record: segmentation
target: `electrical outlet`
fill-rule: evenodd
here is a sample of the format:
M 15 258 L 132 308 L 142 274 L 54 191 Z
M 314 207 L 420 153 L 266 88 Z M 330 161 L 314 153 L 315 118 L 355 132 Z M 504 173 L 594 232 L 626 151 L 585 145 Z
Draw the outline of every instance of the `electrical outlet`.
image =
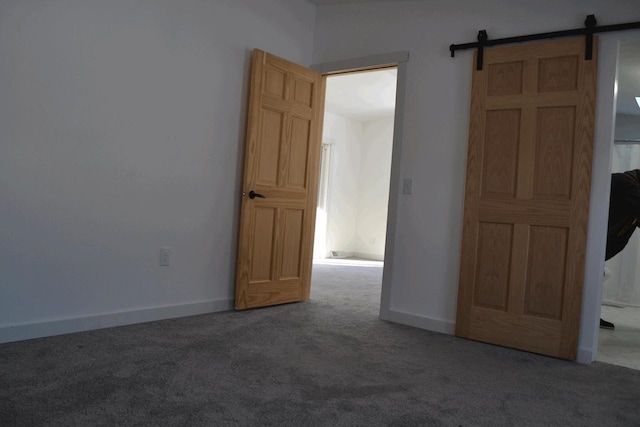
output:
M 170 262 L 171 248 L 167 247 L 163 247 L 160 249 L 159 266 L 169 266 Z
M 403 194 L 412 194 L 412 180 L 410 179 L 404 179 L 403 184 Z

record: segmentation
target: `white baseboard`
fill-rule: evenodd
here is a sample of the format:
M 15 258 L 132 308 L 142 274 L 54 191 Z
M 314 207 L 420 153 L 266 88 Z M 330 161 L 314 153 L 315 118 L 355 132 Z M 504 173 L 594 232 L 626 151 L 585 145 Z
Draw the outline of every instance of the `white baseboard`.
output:
M 353 256 L 356 257 L 365 259 L 370 260 L 380 261 L 384 261 L 384 254 L 380 255 L 381 254 L 374 254 L 358 252 L 353 252 Z
M 609 300 L 602 299 L 602 305 L 609 306 L 617 308 L 626 308 L 624 307 L 640 308 L 640 305 L 636 304 L 632 304 L 624 302 Z
M 455 322 L 453 322 L 432 318 L 391 310 L 390 310 L 383 314 L 381 312 L 381 319 L 392 322 L 427 330 L 446 334 L 453 335 L 455 331 Z
M 390 310 L 380 314 L 380 319 L 405 325 L 436 332 L 452 335 L 455 333 L 455 322 L 451 322 L 407 313 Z M 592 350 L 585 348 L 579 348 L 578 351 L 576 362 L 582 364 L 590 364 L 595 360 L 594 355 Z
M 4 343 L 52 336 L 85 331 L 133 324 L 182 317 L 231 310 L 235 301 L 231 298 L 229 299 L 211 300 L 207 301 L 126 311 L 38 322 L 4 326 L 0 326 L 0 343 Z
M 582 364 L 590 364 L 595 360 L 594 353 L 591 349 L 583 348 L 579 347 L 577 355 L 576 362 Z
M 455 335 L 455 322 L 451 322 L 407 313 L 390 310 L 388 311 L 381 311 L 380 315 L 380 319 L 392 322 L 427 330 L 451 335 Z M 583 348 L 579 348 L 576 360 L 577 363 L 584 364 L 591 364 L 595 359 L 593 351 L 591 349 Z

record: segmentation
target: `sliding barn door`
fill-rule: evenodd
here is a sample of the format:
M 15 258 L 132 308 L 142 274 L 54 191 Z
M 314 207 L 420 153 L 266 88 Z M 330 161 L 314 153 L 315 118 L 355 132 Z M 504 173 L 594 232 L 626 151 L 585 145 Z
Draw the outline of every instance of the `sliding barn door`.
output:
M 581 310 L 591 173 L 596 84 L 596 51 L 593 60 L 585 61 L 584 39 L 567 39 L 485 50 L 483 71 L 473 71 L 465 204 L 456 331 L 457 336 L 567 359 L 576 359 Z
M 324 96 L 324 81 L 319 73 L 256 49 L 253 53 L 245 159 L 235 299 L 236 310 L 305 300 L 309 299 L 313 241 Z

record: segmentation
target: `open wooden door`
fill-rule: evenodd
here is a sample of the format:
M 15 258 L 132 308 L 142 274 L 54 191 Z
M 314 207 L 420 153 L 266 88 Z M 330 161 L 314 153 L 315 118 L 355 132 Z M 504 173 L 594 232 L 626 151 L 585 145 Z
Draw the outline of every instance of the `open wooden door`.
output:
M 309 299 L 313 241 L 324 96 L 324 79 L 316 72 L 256 49 L 253 53 L 245 159 L 235 298 L 235 309 L 244 309 L 305 300 Z
M 581 310 L 592 159 L 597 65 L 595 45 L 593 60 L 585 61 L 584 38 L 555 41 L 484 50 L 484 70 L 473 72 L 466 188 L 456 331 L 457 336 L 567 359 L 576 359 Z

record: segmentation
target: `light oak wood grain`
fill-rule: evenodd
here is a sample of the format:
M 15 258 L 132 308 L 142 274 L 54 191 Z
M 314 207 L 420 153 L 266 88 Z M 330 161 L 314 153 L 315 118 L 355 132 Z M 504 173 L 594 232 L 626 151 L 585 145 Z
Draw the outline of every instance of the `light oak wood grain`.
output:
M 324 81 L 319 73 L 256 49 L 253 54 L 243 183 L 243 193 L 238 248 L 235 309 L 253 308 L 309 299 L 315 214 L 324 94 Z M 247 196 L 251 190 L 266 197 L 251 199 Z
M 519 45 L 485 50 L 485 70 L 473 72 L 463 227 L 456 332 L 458 336 L 574 360 L 577 352 L 586 244 L 594 128 L 597 50 L 592 61 L 584 61 L 584 39 L 566 39 L 557 41 Z

